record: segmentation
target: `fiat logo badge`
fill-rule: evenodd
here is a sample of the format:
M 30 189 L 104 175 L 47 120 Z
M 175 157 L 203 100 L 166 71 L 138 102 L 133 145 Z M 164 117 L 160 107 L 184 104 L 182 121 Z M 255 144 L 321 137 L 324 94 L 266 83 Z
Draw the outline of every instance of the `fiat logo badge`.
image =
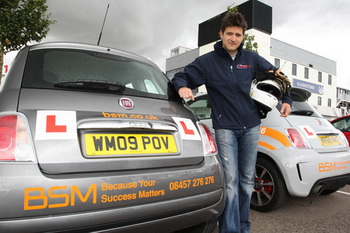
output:
M 322 125 L 322 121 L 320 119 L 316 119 L 316 122 L 320 125 Z
M 134 103 L 131 99 L 127 98 L 121 98 L 119 101 L 119 105 L 125 109 L 130 110 L 134 108 Z

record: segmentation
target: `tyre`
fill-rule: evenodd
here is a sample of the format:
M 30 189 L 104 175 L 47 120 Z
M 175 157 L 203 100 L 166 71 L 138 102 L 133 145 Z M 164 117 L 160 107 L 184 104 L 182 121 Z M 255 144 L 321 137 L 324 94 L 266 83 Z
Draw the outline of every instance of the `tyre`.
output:
M 255 174 L 255 183 L 251 201 L 251 209 L 262 212 L 267 212 L 277 208 L 284 204 L 288 197 L 288 193 L 282 176 L 274 163 L 270 160 L 266 158 L 262 157 L 258 157 L 256 165 Z

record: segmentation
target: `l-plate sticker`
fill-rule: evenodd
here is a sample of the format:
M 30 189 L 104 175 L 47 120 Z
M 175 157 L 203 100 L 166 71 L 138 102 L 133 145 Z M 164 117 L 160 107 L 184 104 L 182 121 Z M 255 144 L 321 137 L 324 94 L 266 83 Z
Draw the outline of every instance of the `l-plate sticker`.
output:
M 176 124 L 178 125 L 179 129 L 182 139 L 193 140 L 201 140 L 199 133 L 194 123 L 193 123 L 191 119 L 184 118 L 172 117 Z
M 36 134 L 35 138 L 39 140 L 64 139 L 77 139 L 76 116 L 76 111 L 37 111 L 36 126 Z
M 317 138 L 316 132 L 309 126 L 305 125 L 304 126 L 300 126 L 300 127 L 302 130 L 304 134 L 305 135 L 307 136 L 305 137 L 312 138 Z

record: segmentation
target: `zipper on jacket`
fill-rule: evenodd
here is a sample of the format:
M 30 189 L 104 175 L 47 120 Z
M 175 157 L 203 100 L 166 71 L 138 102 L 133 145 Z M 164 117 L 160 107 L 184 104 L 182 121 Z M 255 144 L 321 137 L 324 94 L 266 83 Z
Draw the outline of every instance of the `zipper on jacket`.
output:
M 232 58 L 226 50 L 225 50 L 227 55 L 230 59 L 229 60 L 230 70 L 234 78 L 234 73 L 233 71 L 234 65 L 237 60 L 237 55 L 235 59 L 236 60 L 232 60 Z M 244 123 L 241 119 L 242 118 L 239 118 L 239 122 L 243 128 L 244 129 L 246 129 L 246 125 Z M 241 113 L 242 113 L 242 107 L 240 106 L 241 111 L 240 110 L 239 114 L 242 115 Z M 218 121 L 221 117 L 221 113 L 218 119 Z M 240 105 L 242 104 L 240 100 L 240 104 L 239 102 Z M 236 54 L 239 55 L 239 53 Z
M 234 61 L 232 59 L 231 63 L 230 68 L 232 75 L 234 75 L 233 70 Z M 246 127 L 244 123 L 245 122 L 240 119 L 242 118 L 239 118 L 239 122 L 243 128 L 244 129 L 246 129 Z M 242 108 L 241 104 L 242 104 L 240 100 L 239 103 L 241 111 L 240 110 L 239 114 L 242 115 L 242 110 L 243 112 Z

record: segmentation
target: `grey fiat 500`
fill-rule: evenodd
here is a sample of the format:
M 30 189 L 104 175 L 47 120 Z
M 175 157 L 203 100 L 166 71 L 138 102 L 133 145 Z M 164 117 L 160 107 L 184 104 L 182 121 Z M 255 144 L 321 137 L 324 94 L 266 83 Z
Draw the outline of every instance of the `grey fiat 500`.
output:
M 26 47 L 19 52 L 2 86 L 0 99 L 0 232 L 94 232 L 172 232 L 187 228 L 208 231 L 215 225 L 217 215 L 223 208 L 223 181 L 222 170 L 217 158 L 216 145 L 208 129 L 196 120 L 192 112 L 186 108 L 167 78 L 154 63 L 136 55 L 113 49 L 98 46 L 72 43 L 44 43 Z

